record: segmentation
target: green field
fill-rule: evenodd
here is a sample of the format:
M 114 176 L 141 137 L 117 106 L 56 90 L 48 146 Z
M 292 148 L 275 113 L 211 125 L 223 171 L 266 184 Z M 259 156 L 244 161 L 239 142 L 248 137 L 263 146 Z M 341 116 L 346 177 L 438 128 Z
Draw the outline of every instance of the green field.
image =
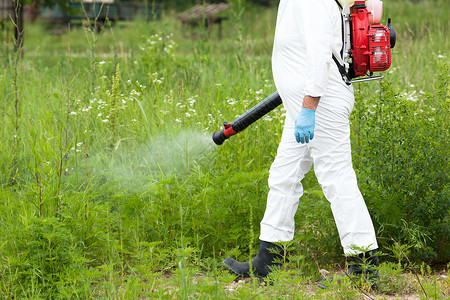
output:
M 449 297 L 450 226 L 449 163 L 449 20 L 450 2 L 445 0 L 429 1 L 384 0 L 383 24 L 390 17 L 398 35 L 391 66 L 383 81 L 355 84 L 356 104 L 351 118 L 353 161 L 361 189 L 373 218 L 382 252 L 379 291 L 370 291 L 364 281 L 356 288 L 349 281 L 323 292 L 313 284 L 325 273 L 329 276 L 343 273 L 344 259 L 331 211 L 312 171 L 304 180 L 305 191 L 296 218 L 297 233 L 282 269 L 275 272 L 273 285 L 260 285 L 257 279 L 238 279 L 221 265 L 227 255 L 246 261 L 257 252 L 259 226 L 265 207 L 268 171 L 276 152 L 282 130 L 284 110 L 279 107 L 245 131 L 217 147 L 211 140 L 212 133 L 275 91 L 271 70 L 271 57 L 276 8 L 258 7 L 235 0 L 223 24 L 221 40 L 217 28 L 183 28 L 173 11 L 164 11 L 160 22 L 119 22 L 98 32 L 87 26 L 67 28 L 40 21 L 25 23 L 25 40 L 22 59 L 13 51 L 4 26 L 1 30 L 0 115 L 0 293 L 1 299 L 40 298 L 148 299 L 153 298 L 229 298 L 362 299 L 365 292 L 372 298 L 394 299 L 410 297 L 440 299 Z

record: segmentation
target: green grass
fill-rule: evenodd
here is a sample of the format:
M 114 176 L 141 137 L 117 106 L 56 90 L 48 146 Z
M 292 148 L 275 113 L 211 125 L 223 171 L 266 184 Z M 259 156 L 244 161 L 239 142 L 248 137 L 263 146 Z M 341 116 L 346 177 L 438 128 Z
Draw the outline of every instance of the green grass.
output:
M 211 142 L 211 134 L 274 91 L 270 62 L 276 13 L 276 8 L 247 7 L 241 18 L 237 4 L 223 27 L 223 39 L 217 39 L 217 28 L 213 28 L 208 39 L 205 29 L 183 29 L 173 13 L 166 13 L 160 22 L 121 22 L 98 33 L 82 27 L 56 28 L 42 21 L 26 24 L 24 58 L 18 61 L 12 50 L 2 52 L 0 79 L 0 294 L 2 298 L 295 298 L 303 299 L 362 298 L 361 293 L 348 283 L 324 292 L 314 286 L 322 268 L 339 274 L 344 263 L 331 211 L 312 173 L 304 180 L 305 190 L 296 219 L 297 235 L 288 258 L 289 262 L 277 275 L 273 285 L 261 287 L 256 280 L 240 282 L 220 264 L 227 255 L 245 260 L 254 255 L 267 192 L 267 175 L 282 133 L 283 109 L 278 108 L 267 117 L 218 147 Z M 385 257 L 381 271 L 382 288 L 372 297 L 385 298 L 401 295 L 423 294 L 410 266 L 388 239 L 391 234 L 402 245 L 419 272 L 428 295 L 440 299 L 448 297 L 448 223 L 446 164 L 448 105 L 448 1 L 422 1 L 417 3 L 385 0 L 385 22 L 391 16 L 398 36 L 391 70 L 385 73 L 384 86 L 376 83 L 355 85 L 358 102 L 352 117 L 354 162 L 362 190 L 372 213 Z M 445 268 L 427 269 L 443 262 Z M 392 136 L 379 140 L 388 131 Z

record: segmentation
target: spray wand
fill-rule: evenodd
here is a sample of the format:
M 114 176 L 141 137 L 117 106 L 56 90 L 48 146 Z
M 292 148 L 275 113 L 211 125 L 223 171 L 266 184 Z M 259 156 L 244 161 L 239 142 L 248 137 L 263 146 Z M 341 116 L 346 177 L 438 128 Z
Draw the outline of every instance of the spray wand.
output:
M 268 113 L 281 104 L 282 104 L 282 100 L 277 91 L 272 94 L 243 114 L 238 117 L 230 123 L 224 122 L 224 129 L 218 132 L 214 132 L 212 138 L 214 142 L 218 145 L 222 145 L 225 140 L 234 135 L 246 129 L 250 125 Z

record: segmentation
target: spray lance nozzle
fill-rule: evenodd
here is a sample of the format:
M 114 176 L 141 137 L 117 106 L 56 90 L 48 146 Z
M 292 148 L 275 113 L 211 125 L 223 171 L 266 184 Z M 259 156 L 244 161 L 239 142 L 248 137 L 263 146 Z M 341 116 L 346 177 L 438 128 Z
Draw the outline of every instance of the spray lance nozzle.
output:
M 226 122 L 224 124 L 224 128 L 220 131 L 213 133 L 212 138 L 214 142 L 218 145 L 222 145 L 225 140 L 234 135 L 242 131 L 266 114 L 271 111 L 282 103 L 281 97 L 279 96 L 278 92 L 275 92 L 269 96 L 246 112 L 231 122 L 230 123 Z
M 224 122 L 224 129 L 218 132 L 214 132 L 212 138 L 214 142 L 218 145 L 224 144 L 222 143 L 231 136 L 237 134 L 238 132 L 233 129 L 233 124 L 231 123 Z

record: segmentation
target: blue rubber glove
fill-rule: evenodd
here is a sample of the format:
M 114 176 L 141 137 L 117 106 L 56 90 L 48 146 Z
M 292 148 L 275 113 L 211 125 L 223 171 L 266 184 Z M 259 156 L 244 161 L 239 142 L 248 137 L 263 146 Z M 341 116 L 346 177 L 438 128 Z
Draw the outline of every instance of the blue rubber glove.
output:
M 308 109 L 306 108 L 302 108 L 295 122 L 295 130 L 294 132 L 296 140 L 299 144 L 301 142 L 302 144 L 307 143 L 314 138 L 315 118 L 315 110 Z

